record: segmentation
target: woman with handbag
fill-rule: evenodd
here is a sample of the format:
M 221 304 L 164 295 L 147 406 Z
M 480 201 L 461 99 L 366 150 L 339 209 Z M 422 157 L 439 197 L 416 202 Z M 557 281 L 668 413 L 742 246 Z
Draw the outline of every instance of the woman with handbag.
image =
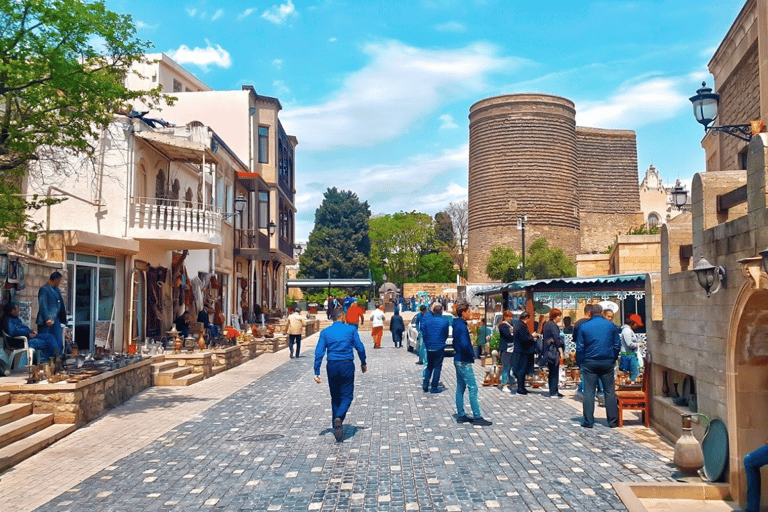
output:
M 544 355 L 543 359 L 547 366 L 548 372 L 549 396 L 555 398 L 560 398 L 564 396 L 558 390 L 560 360 L 564 359 L 564 345 L 557 322 L 563 313 L 558 309 L 554 308 L 549 311 L 549 320 L 544 325 L 542 331 Z
M 512 367 L 512 359 L 514 348 L 513 330 L 511 322 L 513 314 L 511 310 L 504 311 L 502 321 L 498 324 L 499 336 L 499 345 L 498 349 L 501 356 L 502 370 L 500 383 L 498 387 L 502 391 L 505 386 L 512 387 L 510 376 L 510 371 Z

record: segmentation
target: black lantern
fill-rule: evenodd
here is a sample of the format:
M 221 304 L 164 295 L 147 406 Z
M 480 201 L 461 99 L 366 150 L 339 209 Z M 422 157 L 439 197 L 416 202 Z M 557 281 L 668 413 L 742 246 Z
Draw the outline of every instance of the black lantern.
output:
M 239 194 L 235 200 L 234 204 L 235 208 L 235 209 L 238 213 L 242 213 L 247 203 L 247 201 L 245 197 L 241 194 Z
M 688 192 L 682 185 L 678 179 L 671 193 L 674 206 L 681 211 L 686 204 L 688 200 Z
M 699 285 L 705 290 L 708 297 L 720 290 L 721 286 L 725 287 L 726 273 L 726 268 L 719 266 L 714 266 L 705 259 L 702 256 L 694 268 Z
M 274 235 L 277 227 L 274 221 L 270 221 L 268 225 L 268 232 L 270 237 Z
M 759 252 L 760 256 L 762 257 L 763 267 L 766 273 L 768 273 L 768 248 L 767 246 L 764 250 Z
M 702 87 L 697 90 L 695 95 L 689 98 L 693 106 L 694 115 L 697 121 L 704 126 L 705 132 L 710 131 L 721 131 L 745 141 L 749 142 L 751 139 L 751 125 L 747 124 L 732 125 L 710 126 L 718 116 L 718 108 L 720 97 L 718 94 L 712 92 L 712 88 L 706 87 L 706 82 L 702 82 Z

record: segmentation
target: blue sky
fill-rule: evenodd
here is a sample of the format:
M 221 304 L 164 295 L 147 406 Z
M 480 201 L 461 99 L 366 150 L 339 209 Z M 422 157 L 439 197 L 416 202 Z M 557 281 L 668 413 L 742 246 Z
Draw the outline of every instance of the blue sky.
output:
M 703 128 L 694 121 L 689 100 L 702 80 L 712 81 L 705 66 L 744 4 L 741 0 L 548 1 L 488 0 L 437 0 L 381 1 L 311 0 L 158 2 L 154 0 L 107 0 L 108 9 L 132 15 L 140 38 L 153 42 L 154 50 L 168 53 L 214 89 L 239 89 L 242 84 L 253 84 L 259 94 L 279 97 L 284 108 L 280 116 L 287 131 L 297 137 L 297 241 L 306 241 L 325 188 L 333 186 L 351 190 L 370 203 L 373 214 L 415 210 L 434 214 L 450 202 L 466 198 L 469 106 L 483 98 L 506 93 L 537 92 L 563 96 L 575 101 L 579 126 L 631 129 L 637 132 L 639 176 L 653 163 L 667 184 L 704 170 Z

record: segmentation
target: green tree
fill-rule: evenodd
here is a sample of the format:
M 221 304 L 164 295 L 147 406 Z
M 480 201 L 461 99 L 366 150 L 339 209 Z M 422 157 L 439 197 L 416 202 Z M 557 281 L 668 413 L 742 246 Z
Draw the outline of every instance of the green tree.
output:
M 329 269 L 332 277 L 355 278 L 367 278 L 369 270 L 369 257 L 371 250 L 369 231 L 370 208 L 367 202 L 361 202 L 355 192 L 342 190 L 332 187 L 325 192 L 323 201 L 316 211 L 314 228 L 310 234 L 307 247 L 300 257 L 301 277 L 318 279 L 327 278 Z
M 0 0 L 0 196 L 0 235 L 13 235 L 23 231 L 28 219 L 25 213 L 27 202 L 12 199 L 20 190 L 20 184 L 30 161 L 45 159 L 50 150 L 83 153 L 92 157 L 96 140 L 120 107 L 125 108 L 139 98 L 150 104 L 161 98 L 160 87 L 147 91 L 131 91 L 125 87 L 125 78 L 133 65 L 145 61 L 144 54 L 152 45 L 135 37 L 135 25 L 130 16 L 117 14 L 106 9 L 104 2 L 90 2 L 83 0 Z
M 455 247 L 456 241 L 451 218 L 447 213 L 443 211 L 435 214 L 434 219 L 435 241 L 444 246 L 444 250 L 450 251 Z
M 419 264 L 422 257 L 435 249 L 433 218 L 427 214 L 412 211 L 376 216 L 370 220 L 371 254 L 371 269 L 381 268 L 389 281 L 400 284 L 407 282 L 412 282 L 419 272 Z
M 562 249 L 557 247 L 550 248 L 546 238 L 537 238 L 528 248 L 528 256 L 526 260 L 526 273 L 534 279 L 541 279 L 565 277 L 571 277 L 576 275 L 576 264 L 566 256 Z
M 419 273 L 413 280 L 413 282 L 437 283 L 444 283 L 455 282 L 458 271 L 454 269 L 453 259 L 449 253 L 442 251 L 435 253 L 430 253 L 425 255 L 420 259 L 418 269 Z
M 523 279 L 522 270 L 522 256 L 516 252 L 512 248 L 499 246 L 492 249 L 486 264 L 486 274 L 493 279 L 503 282 L 511 282 Z

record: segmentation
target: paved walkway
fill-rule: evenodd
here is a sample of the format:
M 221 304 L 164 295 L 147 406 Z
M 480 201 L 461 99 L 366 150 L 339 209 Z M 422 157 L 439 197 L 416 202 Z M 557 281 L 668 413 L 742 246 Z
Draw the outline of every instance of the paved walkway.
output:
M 309 510 L 425 510 L 626 511 L 609 484 L 614 481 L 668 481 L 674 470 L 662 444 L 651 449 L 625 435 L 644 428 L 608 429 L 602 420 L 591 431 L 579 427 L 579 413 L 568 400 L 551 399 L 535 392 L 522 397 L 481 386 L 480 398 L 484 416 L 495 424 L 484 428 L 454 423 L 455 374 L 451 360 L 447 358 L 442 379 L 448 390 L 436 395 L 421 392 L 419 370 L 413 354 L 393 348 L 386 333 L 381 350 L 373 350 L 369 333 L 361 333 L 369 355 L 369 373 L 357 375 L 354 401 L 346 422 L 344 443 L 335 443 L 330 425 L 330 403 L 326 381 L 320 386 L 312 381 L 312 353 L 317 334 L 306 340 L 302 358 L 289 360 L 286 351 L 264 356 L 188 388 L 151 388 L 125 404 L 0 476 L 0 511 L 74 511 Z

